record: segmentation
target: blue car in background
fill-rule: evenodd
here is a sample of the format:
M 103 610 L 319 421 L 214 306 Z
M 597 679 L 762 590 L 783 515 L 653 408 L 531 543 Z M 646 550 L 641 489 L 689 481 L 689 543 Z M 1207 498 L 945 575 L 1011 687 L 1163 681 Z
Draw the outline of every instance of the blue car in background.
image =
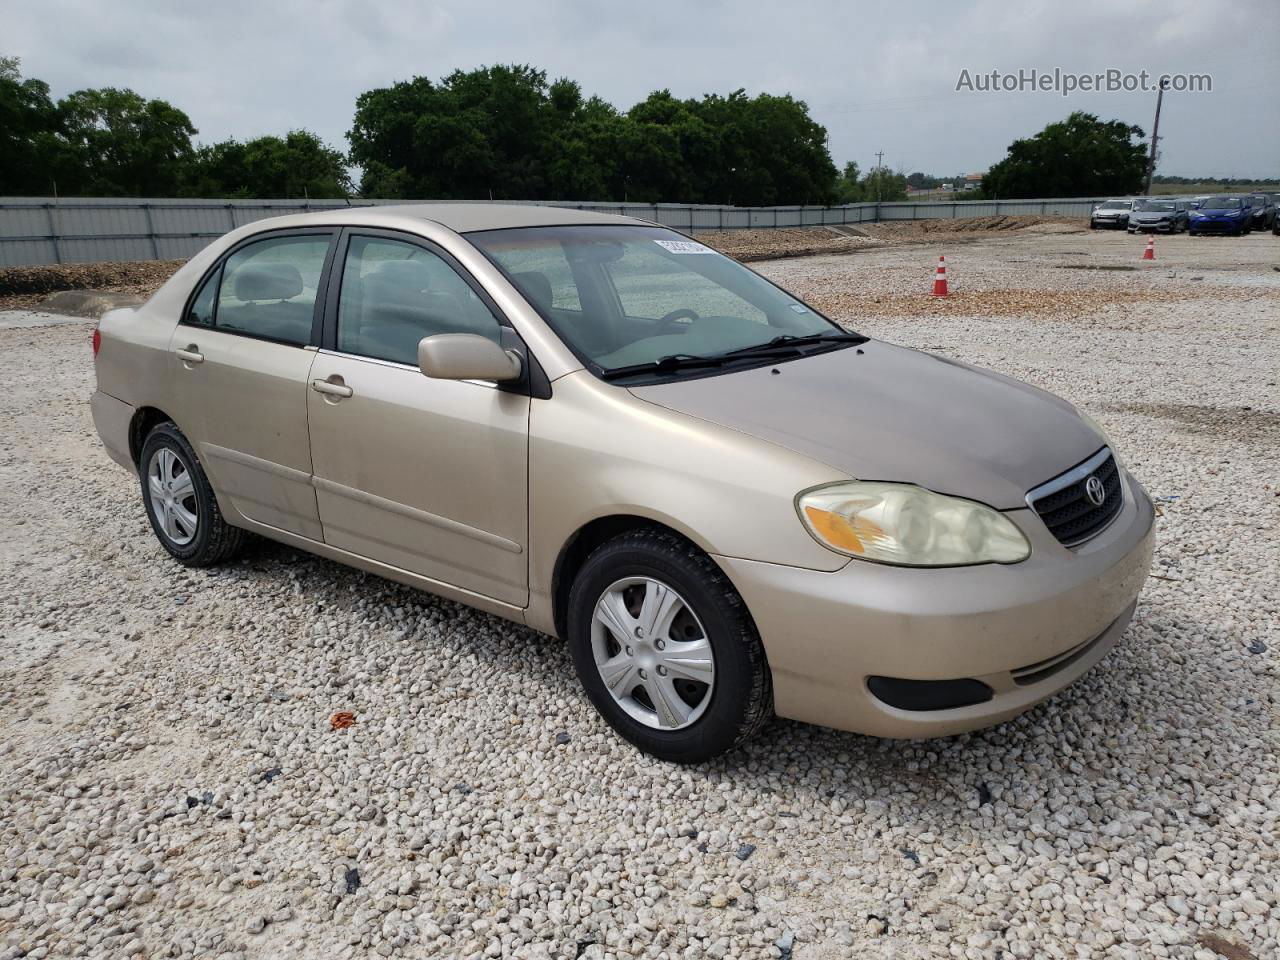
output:
M 1191 212 L 1189 223 L 1189 229 L 1192 236 L 1209 233 L 1225 233 L 1238 236 L 1252 232 L 1252 207 L 1251 198 L 1247 196 L 1237 196 L 1219 195 L 1205 198 L 1199 209 Z

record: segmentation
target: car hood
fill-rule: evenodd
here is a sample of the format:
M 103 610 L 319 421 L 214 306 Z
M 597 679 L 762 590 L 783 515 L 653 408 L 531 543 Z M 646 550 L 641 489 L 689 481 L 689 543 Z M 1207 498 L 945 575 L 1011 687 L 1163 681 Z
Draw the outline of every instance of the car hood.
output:
M 1245 211 L 1238 209 L 1210 208 L 1202 208 L 1196 211 L 1202 215 L 1217 216 L 1237 216 Z
M 977 500 L 1001 509 L 1024 507 L 1026 491 L 1080 463 L 1105 443 L 1066 401 L 1019 381 L 950 359 L 870 340 L 859 350 L 849 347 L 780 364 L 714 376 L 631 388 L 632 393 L 643 400 L 773 442 L 861 479 L 909 482 L 943 493 Z

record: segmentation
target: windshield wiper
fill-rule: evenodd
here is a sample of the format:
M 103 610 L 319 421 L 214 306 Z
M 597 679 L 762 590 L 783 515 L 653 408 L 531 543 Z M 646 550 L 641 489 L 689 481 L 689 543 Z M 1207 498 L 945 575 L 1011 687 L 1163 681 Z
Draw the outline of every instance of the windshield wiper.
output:
M 663 374 L 680 370 L 721 366 L 725 362 L 723 357 L 708 357 L 685 354 L 676 354 L 663 357 L 657 360 L 614 368 L 604 371 L 599 375 L 606 380 L 620 379 L 624 377 L 649 373 Z
M 727 356 L 736 356 L 765 353 L 771 353 L 795 347 L 824 343 L 848 343 L 852 344 L 866 342 L 868 338 L 859 334 L 849 333 L 833 333 L 829 334 L 794 335 L 786 334 L 778 336 L 766 342 L 728 351 Z

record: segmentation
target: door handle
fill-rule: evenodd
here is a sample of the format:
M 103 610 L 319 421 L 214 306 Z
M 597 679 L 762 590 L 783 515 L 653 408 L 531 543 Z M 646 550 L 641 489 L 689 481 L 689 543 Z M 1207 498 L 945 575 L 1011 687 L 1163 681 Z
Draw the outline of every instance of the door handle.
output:
M 190 344 L 185 348 L 178 348 L 173 352 L 187 364 L 196 364 L 204 362 L 204 356 L 200 353 L 196 344 Z
M 311 388 L 317 392 L 330 397 L 339 398 L 350 398 L 353 394 L 353 390 L 342 382 L 340 377 L 336 383 L 332 380 L 325 380 L 315 379 L 311 381 Z

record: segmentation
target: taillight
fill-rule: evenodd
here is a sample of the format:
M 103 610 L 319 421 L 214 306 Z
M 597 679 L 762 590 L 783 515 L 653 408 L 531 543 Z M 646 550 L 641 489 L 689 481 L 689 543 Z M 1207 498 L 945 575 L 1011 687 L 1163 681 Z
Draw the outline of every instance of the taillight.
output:
M 101 334 L 99 329 L 96 326 L 92 335 L 92 344 L 93 354 L 95 359 L 99 352 L 101 344 Z

